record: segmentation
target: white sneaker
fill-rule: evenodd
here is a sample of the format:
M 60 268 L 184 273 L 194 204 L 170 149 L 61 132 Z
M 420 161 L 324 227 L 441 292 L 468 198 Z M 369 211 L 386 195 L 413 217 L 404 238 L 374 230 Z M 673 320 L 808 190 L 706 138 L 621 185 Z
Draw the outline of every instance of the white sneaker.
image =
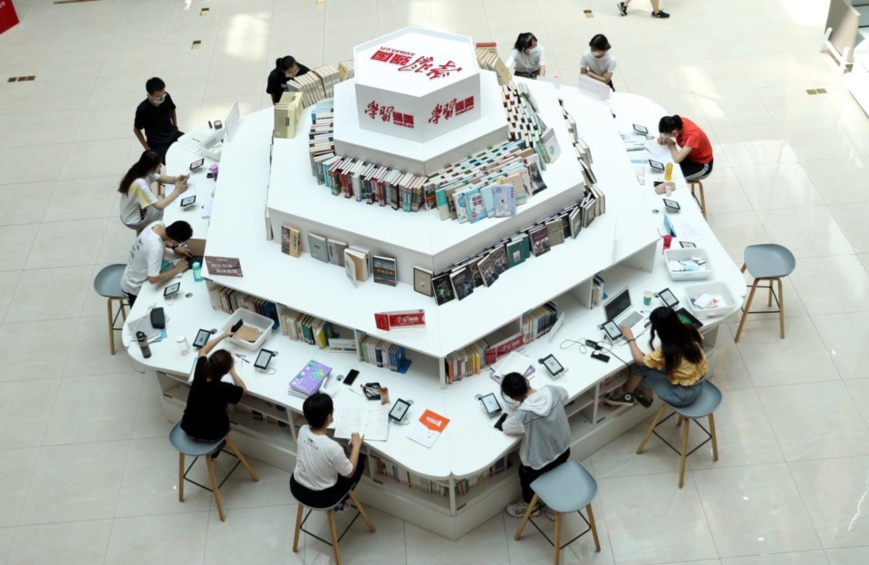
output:
M 510 516 L 514 518 L 523 518 L 528 508 L 528 503 L 524 502 L 524 499 L 517 502 L 509 505 L 505 509 L 506 513 Z M 540 513 L 540 508 L 538 507 L 531 512 L 531 517 L 537 517 Z

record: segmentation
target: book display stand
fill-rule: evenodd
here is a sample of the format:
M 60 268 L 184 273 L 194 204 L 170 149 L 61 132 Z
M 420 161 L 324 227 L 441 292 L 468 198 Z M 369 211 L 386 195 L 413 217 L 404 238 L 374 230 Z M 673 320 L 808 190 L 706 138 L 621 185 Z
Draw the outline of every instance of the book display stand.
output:
M 629 285 L 634 305 L 642 304 L 643 291 L 669 287 L 678 293 L 681 285 L 668 279 L 657 230 L 662 216 L 649 213 L 655 202 L 640 191 L 608 107 L 565 87 L 516 78 L 527 85 L 562 148 L 573 143 L 561 110 L 567 108 L 594 156 L 594 171 L 608 210 L 578 235 L 501 273 L 493 286 L 479 286 L 468 297 L 438 306 L 434 298 L 414 291 L 414 266 L 437 272 L 579 201 L 586 190 L 581 163 L 565 153 L 542 172 L 547 188 L 516 209 L 516 216 L 465 223 L 440 219 L 437 209 L 405 213 L 332 195 L 312 176 L 306 131 L 311 127 L 311 107 L 302 112 L 295 139 L 273 139 L 273 109 L 242 117 L 233 140 L 225 142 L 207 237 L 207 255 L 240 258 L 243 278 L 207 274 L 208 284 L 194 283 L 189 272 L 182 277 L 182 292 L 193 292 L 167 309 L 169 340 L 152 346 L 153 356 L 143 362 L 157 374 L 168 419 L 178 419 L 186 403 L 192 356 L 182 357 L 172 343 L 177 335 L 195 336 L 199 328 L 222 327 L 229 311 L 241 306 L 277 319 L 266 348 L 280 354 L 271 363 L 274 374 L 256 373 L 248 363 L 236 363 L 249 391 L 232 414 L 234 438 L 246 453 L 289 471 L 294 467 L 296 430 L 303 424 L 302 399 L 287 394 L 287 384 L 312 358 L 342 375 L 355 367 L 361 374 L 354 386 L 332 385 L 338 407 L 359 401 L 358 384 L 378 381 L 392 397 L 414 400 L 406 418 L 415 421 L 428 409 L 451 420 L 438 441 L 428 448 L 408 439 L 406 429 L 390 424 L 389 440 L 364 443 L 371 462 L 357 493 L 365 503 L 450 539 L 457 539 L 498 513 L 518 496 L 518 440 L 495 430 L 478 397 L 498 390 L 477 343 L 508 343 L 524 335 L 542 339 L 516 341 L 532 361 L 554 353 L 569 371 L 556 381 L 539 365 L 530 384 L 536 388 L 551 383 L 568 388 L 572 456 L 584 458 L 651 414 L 639 408 L 604 409 L 598 399 L 624 381 L 623 362 L 600 363 L 563 341 L 601 338 L 602 309 L 592 307 L 602 279 L 610 293 Z M 439 168 L 472 152 L 506 140 L 506 120 L 494 71 L 480 71 L 470 38 L 409 28 L 356 47 L 355 78 L 335 85 L 336 152 L 341 128 L 346 147 L 364 159 L 413 159 L 427 172 L 432 158 Z M 436 137 L 412 139 L 384 128 L 408 129 L 369 119 L 362 106 L 374 99 L 414 116 L 414 125 L 429 118 L 434 99 L 475 96 L 474 113 Z M 342 266 L 313 258 L 308 241 L 309 232 L 396 260 L 395 287 L 368 280 L 351 285 Z M 742 276 L 704 223 L 708 252 L 715 257 L 715 279 L 724 282 L 737 299 L 745 294 Z M 424 311 L 425 327 L 414 331 L 392 332 L 378 329 L 375 312 Z M 361 361 L 364 348 L 402 349 L 404 373 Z M 285 223 L 299 229 L 301 246 L 298 258 L 281 252 L 281 228 Z M 445 66 L 452 74 L 427 78 L 425 73 L 399 70 L 420 58 L 433 57 L 428 71 Z M 410 86 L 392 89 L 383 72 L 426 81 L 421 95 Z M 170 168 L 188 164 L 196 154 L 181 147 L 169 152 Z M 139 314 L 163 291 L 146 284 L 136 305 Z M 707 322 L 706 345 L 712 357 L 718 320 Z M 464 380 L 451 378 L 451 362 L 469 358 L 463 372 Z M 188 218 L 173 207 L 166 212 L 167 222 Z M 134 359 L 141 357 L 128 332 L 123 336 Z M 683 217 L 693 217 L 689 194 L 683 202 Z M 492 123 L 461 140 L 465 128 Z M 443 80 L 435 94 L 428 84 Z M 628 360 L 628 349 L 613 351 Z M 557 326 L 557 336 L 545 333 Z

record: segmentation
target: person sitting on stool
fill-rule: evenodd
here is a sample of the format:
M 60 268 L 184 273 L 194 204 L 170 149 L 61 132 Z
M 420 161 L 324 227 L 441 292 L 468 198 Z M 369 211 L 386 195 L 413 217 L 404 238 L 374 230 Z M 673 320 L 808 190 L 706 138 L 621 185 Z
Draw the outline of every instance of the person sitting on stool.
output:
M 652 392 L 671 406 L 685 406 L 694 402 L 700 395 L 702 380 L 708 369 L 707 359 L 702 348 L 702 338 L 696 328 L 684 323 L 670 307 L 662 306 L 652 311 L 649 318 L 651 325 L 649 345 L 653 352 L 645 355 L 639 348 L 630 328 L 624 327 L 620 328 L 630 347 L 635 366 L 623 389 L 611 392 L 603 399 L 608 405 L 631 405 L 636 401 L 647 408 L 652 405 L 653 397 Z M 657 335 L 661 345 L 656 349 L 653 344 Z
M 328 508 L 341 504 L 349 492 L 355 488 L 363 473 L 365 457 L 360 452 L 363 436 L 354 432 L 351 437 L 351 452 L 349 458 L 340 444 L 327 436 L 327 427 L 333 420 L 334 408 L 332 398 L 325 393 L 314 393 L 303 402 L 303 413 L 308 424 L 301 427 L 298 435 L 296 465 L 290 479 L 290 488 L 293 495 L 303 505 L 313 508 Z
M 294 78 L 305 74 L 309 72 L 309 68 L 299 63 L 291 56 L 287 56 L 276 59 L 276 67 L 270 73 L 267 80 L 267 87 L 266 91 L 272 98 L 273 104 L 277 104 L 280 100 L 283 92 L 287 90 L 287 83 Z
M 507 506 L 506 511 L 511 517 L 519 518 L 523 517 L 534 495 L 530 485 L 537 478 L 567 461 L 570 454 L 570 433 L 568 421 L 564 406 L 570 396 L 565 388 L 552 385 L 547 385 L 538 390 L 533 390 L 522 375 L 516 372 L 505 375 L 501 383 L 501 392 L 519 405 L 515 413 L 507 417 L 501 426 L 502 431 L 507 434 L 524 436 L 520 446 L 519 454 L 521 463 L 518 471 L 522 492 L 522 500 Z M 547 516 L 554 520 L 554 513 L 545 508 Z M 539 509 L 534 509 L 532 516 L 539 515 Z
M 144 228 L 138 236 L 131 249 L 128 263 L 121 277 L 121 287 L 127 296 L 129 305 L 133 307 L 142 286 L 146 281 L 154 284 L 160 284 L 185 271 L 189 265 L 187 260 L 180 259 L 174 267 L 162 272 L 163 254 L 165 249 L 171 249 L 177 254 L 189 257 L 189 251 L 184 247 L 178 247 L 192 237 L 192 228 L 186 221 L 177 221 L 167 227 L 162 221 L 155 221 Z
M 187 175 L 169 176 L 161 174 L 162 162 L 160 155 L 153 151 L 144 151 L 137 163 L 130 168 L 121 181 L 118 190 L 121 194 L 120 209 L 121 221 L 126 227 L 137 230 L 137 235 L 147 224 L 163 219 L 163 211 L 183 193 L 187 190 Z M 156 196 L 150 188 L 153 182 L 176 185 L 174 190 L 163 198 Z
M 659 132 L 658 143 L 669 147 L 673 161 L 679 164 L 686 182 L 704 178 L 712 172 L 713 166 L 713 152 L 711 144 L 706 134 L 693 122 L 678 115 L 662 117 L 659 122 Z

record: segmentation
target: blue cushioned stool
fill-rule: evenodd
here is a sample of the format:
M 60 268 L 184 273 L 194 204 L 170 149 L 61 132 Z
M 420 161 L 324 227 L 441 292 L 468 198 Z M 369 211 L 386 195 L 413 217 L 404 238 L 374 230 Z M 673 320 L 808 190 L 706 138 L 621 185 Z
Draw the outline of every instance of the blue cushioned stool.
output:
M 600 545 L 591 504 L 597 490 L 597 483 L 590 473 L 576 460 L 569 460 L 554 469 L 544 474 L 531 483 L 531 487 L 535 493 L 521 522 L 514 536 L 514 540 L 519 540 L 527 522 L 530 521 L 555 549 L 554 563 L 558 565 L 562 549 L 591 530 L 595 544 L 596 552 L 600 552 Z M 561 541 L 561 514 L 577 512 L 588 526 L 586 530 L 562 545 Z M 551 541 L 530 516 L 540 501 L 555 512 L 555 539 Z M 588 519 L 580 511 L 585 506 Z
M 796 260 L 792 252 L 783 246 L 776 244 L 759 244 L 746 247 L 744 254 L 744 262 L 741 268 L 743 273 L 747 270 L 754 279 L 749 295 L 747 299 L 734 341 L 739 341 L 747 315 L 753 313 L 779 313 L 780 329 L 780 338 L 785 339 L 784 301 L 782 283 L 781 279 L 792 273 L 795 268 Z M 769 289 L 768 307 L 771 306 L 774 298 L 779 310 L 759 312 L 751 312 L 750 307 L 757 288 Z M 777 281 L 778 291 L 778 296 L 773 289 L 773 281 Z M 759 281 L 768 281 L 768 286 L 758 286 Z
M 225 514 L 219 492 L 219 488 L 224 484 L 241 463 L 256 483 L 260 479 L 250 466 L 233 441 L 228 435 L 218 442 L 203 442 L 195 440 L 182 429 L 180 420 L 170 432 L 169 438 L 172 445 L 179 453 L 179 501 L 184 502 L 184 482 L 187 481 L 213 493 L 221 521 L 225 521 Z M 223 480 L 218 485 L 216 477 L 214 465 L 211 455 L 216 452 L 224 452 L 236 458 L 237 462 Z M 211 486 L 210 488 L 186 477 L 199 457 L 205 457 L 206 464 Z M 194 456 L 194 461 L 185 469 L 185 455 Z M 231 451 L 225 451 L 224 445 L 228 446 Z
M 113 264 L 105 267 L 97 274 L 93 282 L 94 289 L 101 296 L 107 298 L 108 322 L 110 338 L 110 348 L 112 356 L 115 352 L 114 331 L 123 329 L 116 326 L 118 315 L 122 315 L 122 322 L 126 320 L 126 295 L 122 289 L 120 283 L 126 264 Z M 113 306 L 114 300 L 119 303 L 118 313 L 114 313 Z
M 679 488 L 683 487 L 685 470 L 687 457 L 708 442 L 712 442 L 713 461 L 718 461 L 718 448 L 713 414 L 720 404 L 722 399 L 722 392 L 708 380 L 702 380 L 700 396 L 692 403 L 686 406 L 677 407 L 664 403 L 657 412 L 636 453 L 641 454 L 646 444 L 653 433 L 672 449 L 681 455 L 679 482 Z M 674 415 L 678 415 L 677 427 L 683 423 L 681 452 L 657 433 L 656 428 Z M 689 452 L 687 448 L 690 423 L 692 419 L 707 436 L 705 440 Z M 709 430 L 705 428 L 696 419 L 708 416 Z M 668 407 L 673 411 L 661 421 L 662 414 Z

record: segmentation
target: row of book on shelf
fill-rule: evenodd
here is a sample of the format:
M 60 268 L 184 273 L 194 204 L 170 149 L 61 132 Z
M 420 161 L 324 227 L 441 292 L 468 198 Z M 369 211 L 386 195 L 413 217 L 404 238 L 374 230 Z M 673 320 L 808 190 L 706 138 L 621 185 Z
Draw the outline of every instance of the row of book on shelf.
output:
M 233 313 L 237 310 L 242 308 L 272 319 L 274 323 L 272 327 L 276 329 L 280 324 L 278 313 L 277 305 L 273 302 L 252 296 L 242 292 L 212 283 L 210 283 L 208 288 L 210 303 L 213 309 L 229 314 Z
M 371 452 L 369 459 L 372 469 L 376 475 L 390 479 L 414 489 L 429 494 L 446 497 L 449 493 L 448 485 L 411 473 L 402 467 Z M 511 464 L 507 456 L 497 461 L 490 467 L 478 475 L 455 481 L 455 495 L 460 496 L 467 494 L 470 490 L 489 478 L 499 474 L 510 468 Z

